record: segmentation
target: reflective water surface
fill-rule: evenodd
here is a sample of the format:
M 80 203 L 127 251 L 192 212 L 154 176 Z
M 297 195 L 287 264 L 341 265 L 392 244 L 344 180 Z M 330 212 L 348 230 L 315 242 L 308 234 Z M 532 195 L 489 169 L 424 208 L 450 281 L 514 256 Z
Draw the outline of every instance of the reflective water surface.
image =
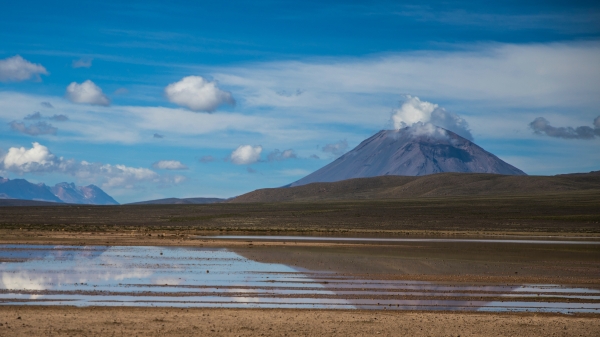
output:
M 592 289 L 563 287 L 556 285 L 498 285 L 442 284 L 415 281 L 366 279 L 330 272 L 299 270 L 286 265 L 253 261 L 226 249 L 161 247 L 141 247 L 9 245 L 0 245 L 0 305 L 139 306 L 279 308 L 422 310 L 519 311 L 578 313 L 600 313 L 600 291 Z
M 530 239 L 488 239 L 434 238 L 379 238 L 375 237 L 369 238 L 337 237 L 303 236 L 251 235 L 218 235 L 216 236 L 199 236 L 196 238 L 203 239 L 243 240 L 266 241 L 311 241 L 334 242 L 367 242 L 371 243 L 380 242 L 388 243 L 401 242 L 431 242 L 464 243 L 494 243 L 539 244 L 593 245 L 600 245 L 600 241 L 570 240 L 552 240 Z

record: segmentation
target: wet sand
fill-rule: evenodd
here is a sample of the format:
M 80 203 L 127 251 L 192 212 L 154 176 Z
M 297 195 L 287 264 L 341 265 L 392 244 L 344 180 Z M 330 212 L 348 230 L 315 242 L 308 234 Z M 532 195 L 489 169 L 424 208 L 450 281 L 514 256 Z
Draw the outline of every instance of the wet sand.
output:
M 415 281 L 403 272 L 382 273 L 380 268 L 368 268 L 366 273 L 351 273 L 319 268 L 306 269 L 288 265 L 299 260 L 297 256 L 284 263 L 267 262 L 257 257 L 249 259 L 231 249 L 208 247 L 104 246 L 0 245 L 0 261 L 4 262 L 0 271 L 0 305 L 115 306 L 198 308 L 260 308 L 403 310 L 513 312 L 600 313 L 600 291 L 594 283 L 583 286 L 519 283 L 514 279 L 509 282 L 476 282 L 472 279 L 448 281 Z M 352 259 L 369 257 L 356 247 L 345 253 Z M 283 247 L 263 247 L 271 255 L 282 255 Z M 312 252 L 312 247 L 304 247 L 305 254 L 319 257 L 325 254 Z M 393 260 L 400 266 L 405 262 Z
M 597 336 L 600 332 L 600 321 L 597 316 L 575 316 L 536 314 L 432 313 L 422 312 L 351 311 L 301 310 L 249 309 L 178 309 L 166 308 L 44 307 L 0 306 L 1 327 L 0 335 L 5 336 L 233 336 Z
M 4 230 L 0 232 L 0 244 L 98 245 L 117 246 L 223 247 L 249 259 L 267 263 L 282 263 L 295 268 L 328 271 L 360 278 L 441 282 L 460 284 L 501 284 L 518 285 L 528 283 L 558 284 L 600 289 L 600 247 L 596 245 L 565 245 L 557 244 L 541 245 L 451 242 L 349 243 L 242 240 L 219 240 L 195 238 L 196 233 L 119 231 L 109 232 L 87 232 Z M 368 311 L 282 309 L 208 309 L 73 307 L 62 306 L 48 307 L 0 306 L 0 317 L 6 317 L 0 328 L 0 335 L 86 335 L 191 336 L 212 334 L 229 336 L 282 335 L 370 335 L 459 336 L 594 336 L 600 333 L 599 315 L 575 315 L 528 313 L 422 312 L 378 310 Z M 571 241 L 575 236 L 560 237 Z
M 347 274 L 375 274 L 382 278 L 407 279 L 427 281 L 436 281 L 534 283 L 581 285 L 600 285 L 600 245 L 529 245 L 525 244 L 405 242 L 395 244 L 274 241 L 242 240 L 219 240 L 196 238 L 196 233 L 119 231 L 111 232 L 65 232 L 0 230 L 0 244 L 24 244 L 136 246 L 224 247 L 252 260 L 270 263 L 278 263 L 311 270 L 334 271 Z M 557 239 L 574 240 L 572 236 L 553 237 Z M 591 237 L 587 239 L 598 241 L 598 238 Z M 216 233 L 205 233 L 212 236 Z M 506 238 L 516 238 L 512 235 Z

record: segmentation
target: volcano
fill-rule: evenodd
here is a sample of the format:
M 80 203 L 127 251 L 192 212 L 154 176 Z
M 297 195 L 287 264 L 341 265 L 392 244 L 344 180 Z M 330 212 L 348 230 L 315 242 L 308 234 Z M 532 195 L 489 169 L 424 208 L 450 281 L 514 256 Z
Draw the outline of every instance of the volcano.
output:
M 429 124 L 423 124 L 396 130 L 383 130 L 360 143 L 357 147 L 343 155 L 331 163 L 303 178 L 289 185 L 290 187 L 304 185 L 316 182 L 332 182 L 355 178 L 362 178 L 391 175 L 410 176 L 420 176 L 438 173 L 452 172 L 469 173 L 489 173 L 505 175 L 527 175 L 522 171 L 507 163 L 470 141 L 451 131 Z

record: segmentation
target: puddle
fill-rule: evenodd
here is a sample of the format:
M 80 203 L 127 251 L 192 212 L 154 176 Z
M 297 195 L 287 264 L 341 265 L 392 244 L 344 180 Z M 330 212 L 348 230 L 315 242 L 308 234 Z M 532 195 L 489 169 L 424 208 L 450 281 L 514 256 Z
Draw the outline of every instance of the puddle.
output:
M 556 285 L 483 285 L 441 284 L 416 281 L 362 279 L 330 272 L 299 270 L 286 265 L 253 261 L 226 249 L 159 247 L 0 245 L 0 280 L 0 305 L 137 306 L 252 308 L 294 308 L 404 310 L 520 311 L 574 313 L 600 313 L 600 291 L 593 289 L 564 287 Z
M 210 239 L 233 240 L 264 241 L 282 241 L 291 242 L 298 241 L 337 242 L 358 243 L 362 242 L 369 243 L 375 243 L 379 242 L 386 243 L 418 242 L 459 243 L 500 243 L 523 244 L 553 244 L 576 245 L 600 245 L 600 241 L 553 240 L 511 239 L 462 239 L 418 238 L 367 238 L 337 237 L 303 236 L 269 236 L 233 235 L 220 235 L 218 236 L 197 236 L 196 239 Z

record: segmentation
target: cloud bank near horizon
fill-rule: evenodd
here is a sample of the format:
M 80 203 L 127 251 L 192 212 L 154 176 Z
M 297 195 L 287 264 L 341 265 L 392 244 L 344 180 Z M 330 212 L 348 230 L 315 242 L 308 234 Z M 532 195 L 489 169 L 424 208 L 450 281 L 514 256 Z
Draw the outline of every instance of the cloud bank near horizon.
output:
M 185 177 L 180 175 L 172 176 L 160 175 L 150 169 L 130 167 L 118 164 L 91 163 L 86 161 L 78 161 L 56 156 L 46 146 L 34 141 L 31 148 L 19 147 L 11 147 L 0 159 L 0 170 L 11 172 L 21 175 L 27 173 L 41 174 L 46 173 L 61 173 L 75 177 L 82 181 L 92 182 L 105 188 L 121 188 L 130 189 L 138 187 L 140 183 L 148 182 L 158 184 L 177 184 L 184 181 Z
M 162 160 L 156 162 L 152 164 L 152 168 L 156 169 L 169 170 L 186 170 L 189 168 L 188 167 L 179 161 L 173 160 Z

